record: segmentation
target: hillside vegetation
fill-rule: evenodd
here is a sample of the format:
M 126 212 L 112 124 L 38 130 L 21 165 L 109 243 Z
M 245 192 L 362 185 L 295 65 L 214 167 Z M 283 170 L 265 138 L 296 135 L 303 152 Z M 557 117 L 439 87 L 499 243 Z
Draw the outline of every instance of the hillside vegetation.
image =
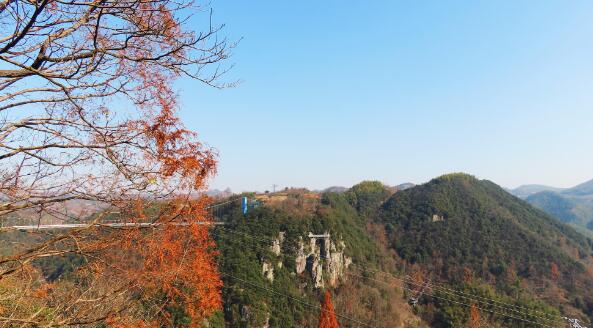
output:
M 294 190 L 277 197 L 271 194 L 252 204 L 247 214 L 243 214 L 237 202 L 219 211 L 217 220 L 225 221 L 227 225 L 213 227 L 211 233 L 217 244 L 219 269 L 223 283 L 223 308 L 207 320 L 208 327 L 316 327 L 320 312 L 319 306 L 326 290 L 331 292 L 340 327 L 462 327 L 478 323 L 490 327 L 563 327 L 561 316 L 575 317 L 589 323 L 593 317 L 593 272 L 593 242 L 565 224 L 511 195 L 493 183 L 463 174 L 452 174 L 437 178 L 427 183 L 396 192 L 378 182 L 363 182 L 345 191 L 314 194 L 305 190 Z M 82 261 L 76 257 L 54 257 L 35 262 L 45 277 L 57 286 L 68 281 Z M 175 326 L 182 327 L 192 323 L 186 313 L 173 306 L 165 309 Z M 20 235 L 18 240 L 23 243 L 27 236 Z M 244 194 L 251 199 L 256 199 L 255 194 Z
M 391 270 L 395 268 L 390 254 L 380 248 L 367 230 L 366 218 L 358 214 L 377 207 L 381 200 L 389 196 L 384 189 L 373 189 L 374 183 L 360 185 L 344 193 L 324 193 L 315 207 L 307 208 L 303 207 L 298 194 L 292 194 L 284 202 L 256 207 L 244 216 L 235 208 L 223 217 L 229 223 L 213 232 L 220 249 L 220 267 L 225 285 L 223 297 L 225 302 L 223 317 L 225 322 L 232 327 L 315 327 L 319 316 L 318 305 L 325 289 L 333 290 L 335 307 L 342 327 L 356 327 L 358 322 L 364 322 L 376 327 L 426 327 L 413 313 L 397 285 L 373 280 L 374 274 L 360 269 L 364 267 Z M 337 244 L 343 240 L 345 254 L 353 263 L 335 286 L 330 286 L 326 279 L 324 288 L 316 288 L 314 279 L 308 271 L 296 274 L 295 261 L 299 252 L 299 240 L 307 240 L 308 233 L 319 234 L 329 233 Z M 273 281 L 263 273 L 263 263 L 270 263 L 273 268 Z M 283 239 L 279 253 L 275 254 L 271 247 L 281 234 Z M 389 317 L 389 321 L 381 320 Z
M 282 202 L 260 206 L 243 217 L 237 210 L 226 217 L 230 224 L 215 232 L 221 251 L 221 271 L 230 275 L 225 278 L 225 303 L 224 320 L 232 326 L 266 325 L 288 327 L 314 326 L 319 310 L 286 297 L 300 298 L 309 304 L 318 304 L 324 289 L 333 290 L 336 296 L 336 312 L 381 327 L 460 327 L 469 324 L 471 304 L 480 308 L 482 322 L 492 327 L 539 327 L 543 324 L 561 325 L 560 314 L 575 316 L 583 320 L 590 320 L 593 312 L 593 298 L 587 291 L 593 287 L 592 253 L 593 242 L 563 223 L 509 194 L 492 182 L 478 180 L 466 174 L 453 174 L 434 179 L 428 183 L 394 193 L 378 182 L 364 182 L 342 193 L 327 192 L 322 194 L 317 204 L 305 207 L 296 193 Z M 307 273 L 295 274 L 295 256 L 299 251 L 298 241 L 310 232 L 315 234 L 328 233 L 345 242 L 344 252 L 353 262 L 336 286 L 315 287 L 314 279 Z M 270 247 L 282 232 L 285 238 L 280 255 L 273 254 Z M 410 307 L 407 302 L 421 291 L 423 284 L 430 284 L 415 307 Z M 262 271 L 264 261 L 274 265 L 274 278 L 271 282 Z M 232 277 L 244 277 L 276 292 L 250 286 Z M 341 325 L 347 327 L 360 326 L 340 317 Z M 392 277 L 406 277 L 403 282 Z M 376 318 L 390 318 L 388 322 Z
M 487 284 L 503 295 L 528 302 L 538 299 L 555 306 L 564 312 L 577 313 L 591 317 L 593 313 L 593 297 L 588 291 L 593 286 L 592 253 L 593 242 L 573 229 L 506 192 L 492 182 L 478 180 L 466 174 L 452 174 L 435 179 L 426 184 L 397 193 L 382 206 L 379 219 L 385 224 L 392 246 L 402 258 L 411 263 L 417 263 L 441 280 L 454 284 L 465 284 L 469 281 L 480 284 Z

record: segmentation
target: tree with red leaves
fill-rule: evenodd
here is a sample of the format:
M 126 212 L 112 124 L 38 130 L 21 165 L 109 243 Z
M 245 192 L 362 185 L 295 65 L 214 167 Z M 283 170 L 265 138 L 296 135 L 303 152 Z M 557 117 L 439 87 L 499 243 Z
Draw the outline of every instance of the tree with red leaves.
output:
M 560 272 L 557 264 L 553 262 L 552 262 L 550 266 L 550 273 L 553 280 L 556 281 L 558 280 L 560 276 Z
M 481 322 L 480 315 L 479 311 L 477 307 L 474 303 L 471 304 L 470 313 L 470 319 L 468 324 L 468 328 L 480 328 L 481 326 Z
M 331 295 L 329 291 L 326 291 L 324 297 L 322 305 L 318 328 L 339 328 L 338 322 L 336 316 L 331 298 Z
M 177 114 L 179 108 L 173 83 L 180 76 L 215 87 L 227 86 L 217 81 L 223 72 L 219 63 L 227 58 L 230 45 L 218 35 L 221 27 L 214 26 L 206 8 L 192 1 L 164 0 L 46 0 L 24 1 L 0 0 L 0 221 L 2 227 L 22 224 L 83 223 L 80 228 L 70 230 L 36 231 L 27 236 L 13 231 L 24 243 L 14 243 L 9 255 L 0 257 L 0 289 L 7 291 L 0 302 L 0 308 L 7 304 L 0 319 L 2 326 L 75 326 L 105 323 L 111 326 L 173 326 L 180 314 L 194 326 L 201 326 L 203 319 L 221 307 L 221 282 L 216 265 L 214 244 L 207 231 L 207 202 L 201 195 L 216 169 L 216 153 L 198 140 L 196 133 L 185 128 Z M 73 274 L 73 278 L 49 284 L 32 264 L 41 259 L 64 258 L 75 255 L 83 264 Z M 186 29 L 189 17 L 203 18 L 205 29 L 200 32 Z M 119 220 L 132 224 L 119 229 L 102 225 L 107 220 Z M 150 229 L 132 223 L 154 223 Z

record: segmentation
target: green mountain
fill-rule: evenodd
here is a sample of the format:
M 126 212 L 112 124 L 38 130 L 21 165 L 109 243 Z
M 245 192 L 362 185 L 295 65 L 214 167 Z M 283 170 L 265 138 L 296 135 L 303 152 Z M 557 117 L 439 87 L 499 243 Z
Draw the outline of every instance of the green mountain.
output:
M 580 228 L 591 226 L 593 223 L 593 198 L 589 197 L 567 196 L 566 194 L 562 194 L 551 192 L 542 192 L 530 196 L 525 200 L 534 206 L 541 209 L 564 222 L 572 224 Z M 589 231 L 589 233 L 593 233 L 593 231 Z
M 343 192 L 316 193 L 301 189 L 275 197 L 244 193 L 251 200 L 248 212 L 244 215 L 238 202 L 233 201 L 217 210 L 217 219 L 226 223 L 212 227 L 211 234 L 217 244 L 219 268 L 224 284 L 222 310 L 207 321 L 207 327 L 313 327 L 317 325 L 320 300 L 325 290 L 330 290 L 341 327 L 388 327 L 409 328 L 431 327 L 442 328 L 467 327 L 473 315 L 470 307 L 479 313 L 482 326 L 495 328 L 512 327 L 565 327 L 562 316 L 574 317 L 589 325 L 593 318 L 593 242 L 565 224 L 508 193 L 494 183 L 463 174 L 451 174 L 434 179 L 427 183 L 396 192 L 378 182 L 363 182 Z M 82 264 L 77 258 L 55 257 L 36 262 L 48 280 L 61 281 Z
M 237 209 L 226 217 L 228 224 L 215 233 L 221 252 L 221 270 L 225 279 L 225 311 L 221 316 L 230 327 L 292 327 L 315 326 L 318 309 L 311 308 L 311 304 L 317 304 L 322 290 L 331 289 L 335 295 L 336 310 L 345 317 L 353 318 L 377 327 L 462 327 L 468 325 L 470 304 L 479 306 L 484 324 L 493 327 L 521 327 L 562 326 L 560 314 L 590 321 L 593 316 L 593 296 L 589 292 L 593 286 L 593 242 L 566 225 L 508 193 L 492 182 L 479 180 L 464 174 L 453 174 L 392 194 L 389 189 L 377 182 L 364 182 L 342 193 L 322 193 L 316 202 L 302 203 L 309 196 L 294 194 L 282 202 L 262 204 L 243 217 Z M 339 318 L 343 327 L 360 327 L 360 323 Z M 407 303 L 416 295 L 422 295 L 413 309 Z M 273 291 L 250 286 L 237 277 Z M 319 237 L 327 233 L 330 237 L 322 242 Z
M 472 278 L 493 285 L 501 292 L 509 296 L 521 297 L 521 295 L 543 300 L 549 304 L 559 304 L 563 308 L 593 317 L 593 295 L 589 292 L 593 286 L 593 242 L 566 225 L 508 193 L 490 181 L 476 179 L 464 174 L 451 174 L 433 180 L 428 183 L 394 194 L 382 207 L 379 218 L 386 226 L 391 244 L 403 260 L 423 266 L 438 278 L 459 284 L 470 271 Z M 541 286 L 553 287 L 558 293 L 569 297 L 550 294 L 541 290 Z
M 397 266 L 388 250 L 377 243 L 366 216 L 376 210 L 391 194 L 388 189 L 378 182 L 363 182 L 344 192 L 325 192 L 314 197 L 306 192 L 289 194 L 284 200 L 259 204 L 245 215 L 236 207 L 221 217 L 227 224 L 214 229 L 213 233 L 220 251 L 220 268 L 224 283 L 224 312 L 210 324 L 214 327 L 316 327 L 319 314 L 319 303 L 324 290 L 331 289 L 341 327 L 364 327 L 361 323 L 374 327 L 428 327 L 413 311 L 401 289 L 390 280 L 380 279 L 372 269 L 395 274 Z

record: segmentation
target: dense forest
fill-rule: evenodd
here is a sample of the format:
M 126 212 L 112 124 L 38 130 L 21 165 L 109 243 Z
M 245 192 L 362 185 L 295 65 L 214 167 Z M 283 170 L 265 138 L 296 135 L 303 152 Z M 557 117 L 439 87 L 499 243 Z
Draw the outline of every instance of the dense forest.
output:
M 501 296 L 529 304 L 537 300 L 551 305 L 564 313 L 578 314 L 591 317 L 593 313 L 593 298 L 587 291 L 593 286 L 592 241 L 552 217 L 509 194 L 492 182 L 479 180 L 464 174 L 452 174 L 435 179 L 426 184 L 394 194 L 381 208 L 379 218 L 385 225 L 391 245 L 404 260 L 421 266 L 437 278 L 454 285 L 472 284 L 492 288 Z
M 593 313 L 593 298 L 586 292 L 593 286 L 592 253 L 593 242 L 557 220 L 508 193 L 490 181 L 481 181 L 464 174 L 452 174 L 435 179 L 426 184 L 395 193 L 378 182 L 364 182 L 342 193 L 322 193 L 317 203 L 307 204 L 302 193 L 289 194 L 287 199 L 257 208 L 244 217 L 237 210 L 226 217 L 230 224 L 216 233 L 221 253 L 221 271 L 233 275 L 247 274 L 247 279 L 294 297 L 300 297 L 315 305 L 322 295 L 322 288 L 316 288 L 309 274 L 295 274 L 294 262 L 299 250 L 297 241 L 311 233 L 329 232 L 345 242 L 344 252 L 353 259 L 337 286 L 326 286 L 337 294 L 337 311 L 377 326 L 407 326 L 458 327 L 470 323 L 472 304 L 481 310 L 480 320 L 494 327 L 534 327 L 543 325 L 560 325 L 560 314 L 576 316 L 583 320 L 590 320 Z M 286 304 L 286 295 L 270 295 L 267 290 L 251 291 L 241 287 L 241 282 L 227 276 L 225 280 L 225 320 L 232 325 L 313 326 L 316 310 L 300 304 Z M 262 272 L 262 265 L 269 259 L 283 263 L 274 270 L 275 278 L 271 283 Z M 281 233 L 286 235 L 279 257 L 273 254 L 270 247 Z M 371 295 L 382 295 L 371 302 L 369 308 L 349 309 L 346 301 L 367 304 Z M 413 308 L 406 303 L 422 290 L 424 285 L 430 286 Z M 371 321 L 384 316 L 405 318 L 388 323 Z M 357 326 L 353 322 L 340 318 L 343 326 Z M 392 277 L 406 277 L 402 282 Z M 386 307 L 386 312 L 377 311 Z
M 593 286 L 593 241 L 488 181 L 481 181 L 463 173 L 438 177 L 426 184 L 400 191 L 388 188 L 377 182 L 363 182 L 343 192 L 313 193 L 302 189 L 273 194 L 263 198 L 253 194 L 240 195 L 251 199 L 249 209 L 245 215 L 237 201 L 215 213 L 226 224 L 213 227 L 210 233 L 217 243 L 219 270 L 224 284 L 222 309 L 203 323 L 210 327 L 316 327 L 320 312 L 320 303 L 328 290 L 332 295 L 340 327 L 462 327 L 473 323 L 491 327 L 520 327 L 563 326 L 561 316 L 566 315 L 588 322 L 593 318 L 593 296 L 588 292 Z M 67 281 L 84 259 L 75 256 L 46 258 L 35 263 L 48 281 Z M 175 326 L 188 326 L 192 320 L 181 309 L 166 308 Z M 27 236 L 15 231 L 10 242 L 23 241 Z

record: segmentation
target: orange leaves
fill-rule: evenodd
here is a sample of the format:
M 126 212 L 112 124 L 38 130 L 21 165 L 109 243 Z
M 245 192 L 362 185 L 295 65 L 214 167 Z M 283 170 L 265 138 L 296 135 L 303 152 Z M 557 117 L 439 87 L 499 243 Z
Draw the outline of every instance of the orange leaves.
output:
M 318 328 L 339 328 L 339 327 L 332 302 L 330 292 L 326 291 L 323 302 L 319 321 Z
M 141 137 L 147 146 L 144 155 L 147 160 L 158 165 L 158 172 L 162 178 L 169 179 L 173 177 L 178 178 L 182 188 L 189 189 L 200 189 L 204 184 L 204 180 L 215 173 L 216 162 L 215 154 L 212 150 L 205 147 L 197 139 L 197 133 L 186 129 L 177 115 L 177 100 L 176 95 L 170 87 L 174 76 L 165 73 L 149 63 L 136 63 L 131 67 L 125 68 L 126 73 L 135 77 L 139 82 L 137 91 L 139 95 L 138 106 L 143 112 L 143 118 L 129 123 L 130 129 Z
M 557 280 L 559 279 L 560 275 L 559 269 L 557 264 L 553 262 L 552 262 L 550 266 L 550 272 L 552 279 L 556 281 Z
M 479 328 L 481 327 L 480 318 L 480 314 L 478 309 L 474 302 L 472 304 L 470 310 L 470 320 L 468 326 L 468 328 Z
M 32 296 L 38 298 L 46 298 L 48 295 L 49 291 L 51 291 L 52 285 L 51 283 L 45 283 L 43 284 L 32 292 Z
M 151 325 L 148 323 L 143 321 L 137 320 L 130 322 L 126 322 L 124 321 L 120 318 L 116 316 L 109 316 L 105 321 L 105 326 L 108 328 L 140 328 L 159 327 L 155 324 Z
M 167 106 L 163 106 L 161 112 L 156 116 L 152 122 L 145 122 L 144 126 L 146 135 L 154 142 L 156 152 L 155 156 L 162 165 L 161 172 L 163 176 L 168 177 L 178 174 L 183 178 L 187 178 L 190 184 L 187 188 L 200 188 L 204 179 L 214 172 L 216 163 L 213 153 L 209 150 L 204 150 L 203 146 L 199 142 L 192 140 L 195 136 L 194 133 L 183 128 L 180 124 L 178 118 L 174 116 L 173 110 Z
M 152 290 L 165 293 L 170 301 L 182 307 L 192 318 L 198 322 L 207 315 L 220 308 L 221 304 L 220 289 L 222 285 L 215 262 L 214 244 L 208 234 L 207 227 L 196 224 L 184 227 L 170 225 L 158 232 L 160 238 L 151 238 L 142 246 L 143 267 L 140 272 L 142 284 Z
M 205 199 L 192 201 L 185 199 L 174 199 L 165 204 L 160 204 L 150 220 L 161 225 L 149 229 L 136 228 L 125 231 L 111 247 L 113 249 L 111 263 L 118 263 L 122 278 L 130 282 L 134 287 L 141 300 L 157 300 L 158 307 L 175 306 L 181 309 L 190 318 L 193 326 L 200 327 L 201 321 L 222 306 L 221 291 L 222 285 L 215 259 L 216 254 L 215 245 L 209 234 L 208 227 L 205 223 L 209 221 L 205 209 Z M 131 210 L 147 215 L 142 220 L 150 217 L 145 209 L 148 205 L 140 206 L 142 200 L 137 200 Z M 166 313 L 161 312 L 155 320 L 159 323 L 169 320 Z
M 145 2 L 140 2 L 138 8 L 134 12 L 130 13 L 130 18 L 139 32 L 160 33 L 158 34 L 170 39 L 180 36 L 181 32 L 180 26 L 173 14 L 164 4 L 157 1 L 143 1 Z
M 206 189 L 206 179 L 216 172 L 216 154 L 198 140 L 196 133 L 185 128 L 177 113 L 179 106 L 172 82 L 183 74 L 199 84 L 215 85 L 220 72 L 215 64 L 227 58 L 227 43 L 216 37 L 220 28 L 208 26 L 203 32 L 188 30 L 187 19 L 192 13 L 192 1 L 100 1 L 96 0 L 77 2 L 48 0 L 48 10 L 43 10 L 37 1 L 9 1 L 9 5 L 24 9 L 7 18 L 7 25 L 15 24 L 14 37 L 0 42 L 7 51 L 7 59 L 16 63 L 9 82 L 14 94 L 0 102 L 3 110 L 14 110 L 3 130 L 15 142 L 5 145 L 6 151 L 19 149 L 10 160 L 3 162 L 6 204 L 19 204 L 20 208 L 39 212 L 39 217 L 98 224 L 92 227 L 58 232 L 48 240 L 35 240 L 11 257 L 9 266 L 21 267 L 21 262 L 65 254 L 76 254 L 85 260 L 72 274 L 76 279 L 65 279 L 55 288 L 34 290 L 39 298 L 50 299 L 65 313 L 53 313 L 40 325 L 76 325 L 77 320 L 88 322 L 100 320 L 110 313 L 118 313 L 109 323 L 114 327 L 159 326 L 168 319 L 165 308 L 170 305 L 178 307 L 198 325 L 203 317 L 220 307 L 220 281 L 214 257 L 216 253 L 206 227 L 194 221 L 207 221 L 203 200 L 188 201 L 190 193 Z M 76 215 L 65 206 L 69 200 L 93 203 L 90 215 Z M 155 227 L 109 227 L 101 224 L 110 221 L 163 223 Z M 28 307 L 21 317 L 28 318 L 36 312 Z M 26 269 L 3 271 L 15 276 Z M 86 302 L 76 301 L 81 294 Z M 51 298 L 58 293 L 68 296 Z

